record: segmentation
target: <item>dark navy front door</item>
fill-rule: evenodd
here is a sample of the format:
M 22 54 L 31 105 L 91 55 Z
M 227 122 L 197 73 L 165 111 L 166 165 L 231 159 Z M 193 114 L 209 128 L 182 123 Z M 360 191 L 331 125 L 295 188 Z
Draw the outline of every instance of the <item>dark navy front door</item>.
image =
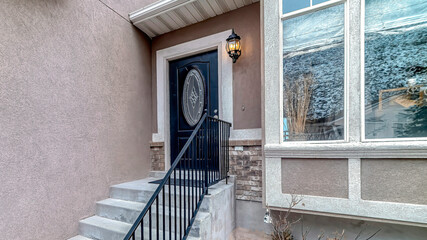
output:
M 206 109 L 211 116 L 218 115 L 218 57 L 216 50 L 169 62 L 170 113 L 171 161 L 174 161 L 181 149 L 185 144 Z

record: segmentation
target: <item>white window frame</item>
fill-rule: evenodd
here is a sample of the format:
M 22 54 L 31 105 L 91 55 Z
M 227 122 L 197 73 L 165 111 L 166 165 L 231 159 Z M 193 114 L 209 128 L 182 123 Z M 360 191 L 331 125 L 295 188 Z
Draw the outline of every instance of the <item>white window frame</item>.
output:
M 360 77 L 361 91 L 361 142 L 390 142 L 423 141 L 427 141 L 427 137 L 411 137 L 389 138 L 380 138 L 372 139 L 366 138 L 365 129 L 365 99 L 365 15 L 366 17 L 365 4 L 366 0 L 361 0 L 361 37 L 360 35 L 361 41 L 361 73 Z
M 318 11 L 335 6 L 339 5 L 344 4 L 344 72 L 344 139 L 336 140 L 329 140 L 307 141 L 284 141 L 283 136 L 280 142 L 281 144 L 292 145 L 292 144 L 297 145 L 303 143 L 315 144 L 328 143 L 342 143 L 349 142 L 349 136 L 348 105 L 349 101 L 348 70 L 348 49 L 349 29 L 348 18 L 349 14 L 348 9 L 348 5 L 345 0 L 331 0 L 312 6 L 312 0 L 310 0 L 310 7 L 305 8 L 301 9 L 285 14 L 281 14 L 280 19 L 279 27 L 280 39 L 280 52 L 281 56 L 283 55 L 283 21 L 289 19 L 293 18 Z M 280 113 L 283 119 L 283 96 L 280 100 Z M 283 86 L 283 70 L 280 75 L 280 85 Z M 283 69 L 283 56 L 281 58 L 280 69 Z M 279 8 L 282 13 L 282 1 L 279 1 Z M 283 132 L 283 122 L 280 127 L 282 134 Z M 282 86 L 281 91 L 284 91 Z

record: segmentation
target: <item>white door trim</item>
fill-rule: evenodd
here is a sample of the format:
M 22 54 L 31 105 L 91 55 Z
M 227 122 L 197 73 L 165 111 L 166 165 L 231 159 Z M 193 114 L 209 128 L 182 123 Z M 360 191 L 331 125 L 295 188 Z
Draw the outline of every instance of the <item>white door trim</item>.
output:
M 218 95 L 219 103 L 219 117 L 224 120 L 233 123 L 233 112 L 232 65 L 232 61 L 225 49 L 226 39 L 231 33 L 231 29 L 223 32 L 218 33 L 163 49 L 156 52 L 157 93 L 157 133 L 152 134 L 152 142 L 164 142 L 165 160 L 165 169 L 170 168 L 170 120 L 169 97 L 169 61 L 193 55 L 211 50 L 218 49 L 218 77 L 219 91 Z
M 169 61 L 216 49 L 218 52 L 218 82 L 219 116 L 220 118 L 233 124 L 233 77 L 232 60 L 228 55 L 225 48 L 226 40 L 231 33 L 231 29 L 225 31 L 194 40 L 156 51 L 157 97 L 157 133 L 153 133 L 152 142 L 164 142 L 165 160 L 165 169 L 169 169 L 170 165 L 170 120 L 169 97 Z M 260 140 L 262 135 L 261 128 L 253 129 L 238 129 L 234 130 L 232 126 L 230 134 L 232 140 Z

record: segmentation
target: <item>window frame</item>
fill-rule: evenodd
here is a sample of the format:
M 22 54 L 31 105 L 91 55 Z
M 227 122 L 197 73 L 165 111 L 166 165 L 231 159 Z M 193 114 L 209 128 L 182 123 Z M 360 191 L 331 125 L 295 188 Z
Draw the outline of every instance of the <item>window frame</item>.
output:
M 361 45 L 360 62 L 361 66 L 360 73 L 360 78 L 361 100 L 360 98 L 361 106 L 361 113 L 360 111 L 361 119 L 361 142 L 401 142 L 412 141 L 410 142 L 417 141 L 427 141 L 427 137 L 411 137 L 389 138 L 380 138 L 372 139 L 366 138 L 366 130 L 365 125 L 366 121 L 365 110 L 365 90 L 366 92 L 365 85 L 366 81 L 365 80 L 365 26 L 366 20 L 365 22 L 366 12 L 366 0 L 361 0 L 361 11 L 360 28 L 360 32 L 361 36 L 360 37 Z
M 349 27 L 349 9 L 347 0 L 331 0 L 314 5 L 312 5 L 312 0 L 309 1 L 311 6 L 291 12 L 283 14 L 283 9 L 282 0 L 280 0 L 279 3 L 280 16 L 279 21 L 279 46 L 280 48 L 279 52 L 281 61 L 280 62 L 280 77 L 279 81 L 281 98 L 280 99 L 280 115 L 282 120 L 280 124 L 280 132 L 282 136 L 280 139 L 280 144 L 288 145 L 297 144 L 320 144 L 331 143 L 329 144 L 338 143 L 348 143 L 350 138 L 349 117 L 349 86 L 348 82 L 349 76 Z M 284 128 L 283 123 L 283 74 L 283 21 L 289 19 L 330 8 L 342 4 L 344 5 L 344 79 L 344 138 L 339 140 L 328 140 L 306 141 L 284 141 L 283 132 Z

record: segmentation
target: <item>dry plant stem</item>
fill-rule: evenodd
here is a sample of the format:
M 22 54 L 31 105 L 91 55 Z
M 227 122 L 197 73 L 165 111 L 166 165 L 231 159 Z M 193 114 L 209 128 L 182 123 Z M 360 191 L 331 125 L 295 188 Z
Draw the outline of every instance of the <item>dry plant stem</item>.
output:
M 273 232 L 271 235 L 273 240 L 292 240 L 293 238 L 292 234 L 291 233 L 291 226 L 301 220 L 299 219 L 292 221 L 289 220 L 289 216 L 291 212 L 292 209 L 300 202 L 301 202 L 302 198 L 294 195 L 292 195 L 291 201 L 290 201 L 288 210 L 287 210 L 285 214 L 283 216 L 282 212 L 279 214 L 278 219 L 273 219 Z
M 302 197 L 291 194 L 291 200 L 289 203 L 289 207 L 283 216 L 282 212 L 278 215 L 278 219 L 274 217 L 272 222 L 273 226 L 273 233 L 271 234 L 272 240 L 294 240 L 291 227 L 297 222 L 301 222 L 301 234 L 302 240 L 309 240 L 308 237 L 311 228 L 305 229 L 304 224 L 303 217 L 298 218 L 298 219 L 293 221 L 289 220 L 289 217 L 293 208 L 297 205 L 302 201 Z M 331 238 L 327 237 L 326 236 L 326 240 L 343 240 L 345 235 L 345 229 L 341 233 L 335 232 Z M 322 240 L 325 238 L 325 234 L 323 232 L 317 236 L 317 240 Z M 373 234 L 364 240 L 369 240 L 373 238 L 377 233 L 382 230 L 380 229 Z M 364 230 L 362 229 L 354 239 L 354 240 L 358 240 L 362 234 Z
M 381 231 L 381 229 L 378 229 L 375 233 L 366 239 L 367 240 L 368 240 L 374 237 L 377 233 Z
M 284 104 L 284 110 L 286 114 L 288 121 L 288 129 L 291 137 L 296 134 L 305 132 L 305 127 L 310 103 L 312 95 L 312 90 L 314 82 L 313 74 L 305 74 L 299 78 L 294 80 L 286 79 L 285 81 Z

